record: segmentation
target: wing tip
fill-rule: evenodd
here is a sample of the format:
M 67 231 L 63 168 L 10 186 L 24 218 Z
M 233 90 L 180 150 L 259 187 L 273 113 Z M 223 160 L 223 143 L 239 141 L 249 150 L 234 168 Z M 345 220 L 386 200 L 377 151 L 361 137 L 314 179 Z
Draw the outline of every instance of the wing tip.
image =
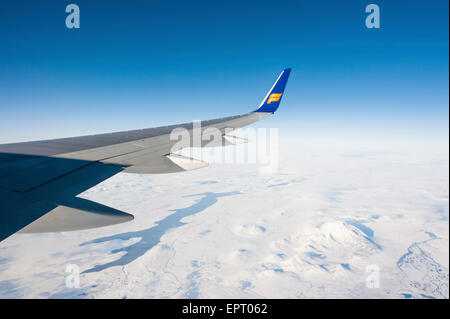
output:
M 281 102 L 282 97 L 292 68 L 285 68 L 281 73 L 259 107 L 255 112 L 274 113 L 278 108 Z

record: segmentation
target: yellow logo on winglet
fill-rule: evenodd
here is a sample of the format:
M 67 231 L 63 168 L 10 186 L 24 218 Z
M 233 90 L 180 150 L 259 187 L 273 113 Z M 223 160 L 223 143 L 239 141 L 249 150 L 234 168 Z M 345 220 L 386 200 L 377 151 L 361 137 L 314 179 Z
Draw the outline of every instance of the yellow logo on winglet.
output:
M 267 101 L 267 104 L 271 104 L 269 103 L 274 102 L 279 101 L 282 95 L 282 93 L 275 93 L 270 95 Z

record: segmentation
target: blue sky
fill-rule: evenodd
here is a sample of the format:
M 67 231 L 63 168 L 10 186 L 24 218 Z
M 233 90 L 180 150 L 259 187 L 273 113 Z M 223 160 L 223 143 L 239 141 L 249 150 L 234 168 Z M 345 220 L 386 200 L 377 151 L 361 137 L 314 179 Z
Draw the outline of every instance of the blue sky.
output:
M 240 114 L 256 108 L 281 70 L 286 67 L 293 68 L 283 101 L 275 117 L 261 122 L 260 126 L 281 128 L 279 134 L 305 140 L 320 140 L 324 142 L 351 141 L 374 143 L 394 142 L 400 144 L 448 146 L 448 57 L 448 1 L 221 1 L 116 1 L 74 1 L 2 1 L 0 15 L 0 143 L 106 132 L 148 127 Z M 78 3 L 81 13 L 81 28 L 69 30 L 65 26 L 65 6 L 70 3 Z M 381 29 L 365 28 L 365 6 L 370 3 L 378 4 L 381 11 Z

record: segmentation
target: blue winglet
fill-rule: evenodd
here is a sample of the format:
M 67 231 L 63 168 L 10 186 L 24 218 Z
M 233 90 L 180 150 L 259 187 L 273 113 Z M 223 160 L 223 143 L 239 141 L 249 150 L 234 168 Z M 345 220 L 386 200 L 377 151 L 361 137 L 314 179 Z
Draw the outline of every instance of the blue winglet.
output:
M 278 108 L 282 98 L 286 85 L 288 79 L 292 68 L 288 68 L 283 70 L 269 92 L 268 93 L 257 110 L 254 112 L 263 112 L 274 113 Z

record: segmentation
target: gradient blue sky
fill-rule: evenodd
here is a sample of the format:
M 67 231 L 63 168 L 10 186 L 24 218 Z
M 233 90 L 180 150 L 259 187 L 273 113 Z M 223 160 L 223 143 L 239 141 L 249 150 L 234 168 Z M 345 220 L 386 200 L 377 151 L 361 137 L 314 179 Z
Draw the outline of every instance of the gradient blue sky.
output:
M 260 126 L 279 127 L 281 136 L 286 135 L 304 140 L 320 140 L 324 142 L 357 141 L 364 143 L 411 143 L 419 147 L 433 143 L 440 147 L 448 147 L 449 83 L 448 1 L 221 1 L 171 1 L 167 0 L 149 1 L 72 1 L 2 1 L 0 9 L 0 143 L 79 135 L 148 127 L 240 114 L 256 108 L 281 70 L 286 67 L 294 68 L 283 101 L 275 117 L 261 122 Z M 65 6 L 70 3 L 79 4 L 81 12 L 81 28 L 69 30 L 65 26 Z M 381 29 L 365 28 L 365 6 L 370 3 L 379 4 L 381 11 Z

